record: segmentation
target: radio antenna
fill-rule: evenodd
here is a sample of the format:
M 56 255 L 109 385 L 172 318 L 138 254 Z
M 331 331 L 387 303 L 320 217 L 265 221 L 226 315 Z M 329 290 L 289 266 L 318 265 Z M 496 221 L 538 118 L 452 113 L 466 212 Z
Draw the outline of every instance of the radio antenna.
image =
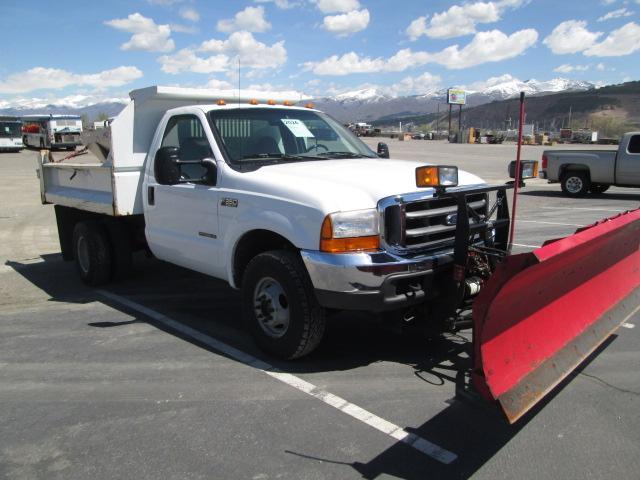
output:
M 241 69 L 240 60 L 240 56 L 238 56 L 238 108 L 240 108 L 241 102 L 240 104 L 241 92 L 241 74 L 240 76 Z

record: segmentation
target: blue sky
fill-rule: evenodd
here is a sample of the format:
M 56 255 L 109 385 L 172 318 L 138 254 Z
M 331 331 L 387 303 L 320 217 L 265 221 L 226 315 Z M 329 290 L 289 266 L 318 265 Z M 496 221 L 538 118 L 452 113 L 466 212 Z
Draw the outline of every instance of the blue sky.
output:
M 500 0 L 486 1 L 290 0 L 112 0 L 104 2 L 29 0 L 3 0 L 0 31 L 3 48 L 0 66 L 0 106 L 26 105 L 40 100 L 85 103 L 108 98 L 125 98 L 129 90 L 154 84 L 228 88 L 237 85 L 237 60 L 240 56 L 242 86 L 304 92 L 316 96 L 332 94 L 373 85 L 392 95 L 412 94 L 455 85 L 474 89 L 511 78 L 547 80 L 559 76 L 607 84 L 640 79 L 640 0 Z

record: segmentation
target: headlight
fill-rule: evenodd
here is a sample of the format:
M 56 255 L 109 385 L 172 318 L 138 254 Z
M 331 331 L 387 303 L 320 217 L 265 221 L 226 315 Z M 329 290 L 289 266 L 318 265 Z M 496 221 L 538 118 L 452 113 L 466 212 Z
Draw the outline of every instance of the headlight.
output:
M 375 250 L 379 249 L 379 216 L 377 210 L 373 209 L 355 211 L 334 213 L 326 216 L 323 222 L 321 230 L 320 251 L 337 253 L 342 252 L 371 250 Z

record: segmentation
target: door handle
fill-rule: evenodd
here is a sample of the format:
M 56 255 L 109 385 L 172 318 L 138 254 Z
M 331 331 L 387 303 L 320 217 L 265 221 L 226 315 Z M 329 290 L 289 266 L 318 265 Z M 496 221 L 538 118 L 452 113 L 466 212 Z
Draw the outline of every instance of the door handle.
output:
M 148 186 L 148 196 L 147 194 L 148 205 L 152 206 L 155 205 L 155 187 L 151 186 Z

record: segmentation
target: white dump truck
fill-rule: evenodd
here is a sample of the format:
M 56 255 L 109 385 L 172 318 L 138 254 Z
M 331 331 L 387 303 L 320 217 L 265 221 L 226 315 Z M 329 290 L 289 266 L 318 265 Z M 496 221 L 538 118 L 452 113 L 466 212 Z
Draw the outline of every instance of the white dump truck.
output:
M 576 197 L 589 193 L 596 194 L 604 193 L 610 186 L 633 187 L 640 187 L 640 132 L 631 132 L 625 134 L 620 141 L 618 150 L 545 150 L 542 155 L 541 168 L 538 174 L 539 178 L 546 179 L 551 183 L 559 182 L 564 195 Z
M 423 166 L 413 161 L 389 159 L 387 146 L 380 143 L 376 154 L 337 121 L 308 105 L 295 107 L 287 98 L 256 92 L 235 92 L 163 87 L 151 87 L 132 91 L 130 104 L 105 128 L 89 132 L 88 146 L 100 160 L 92 165 L 72 159 L 54 163 L 46 151 L 41 152 L 39 167 L 42 202 L 54 204 L 63 259 L 75 261 L 81 279 L 93 286 L 126 276 L 134 250 L 147 248 L 158 258 L 226 281 L 241 292 L 246 325 L 262 348 L 283 358 L 296 358 L 312 351 L 323 336 L 326 312 L 344 309 L 393 312 L 408 321 L 427 309 L 448 318 L 463 300 L 477 294 L 490 270 L 485 253 L 467 261 L 468 248 L 506 248 L 506 229 L 510 221 L 504 187 L 488 187 L 482 179 L 451 166 Z M 459 248 L 464 276 L 451 283 L 456 244 Z

